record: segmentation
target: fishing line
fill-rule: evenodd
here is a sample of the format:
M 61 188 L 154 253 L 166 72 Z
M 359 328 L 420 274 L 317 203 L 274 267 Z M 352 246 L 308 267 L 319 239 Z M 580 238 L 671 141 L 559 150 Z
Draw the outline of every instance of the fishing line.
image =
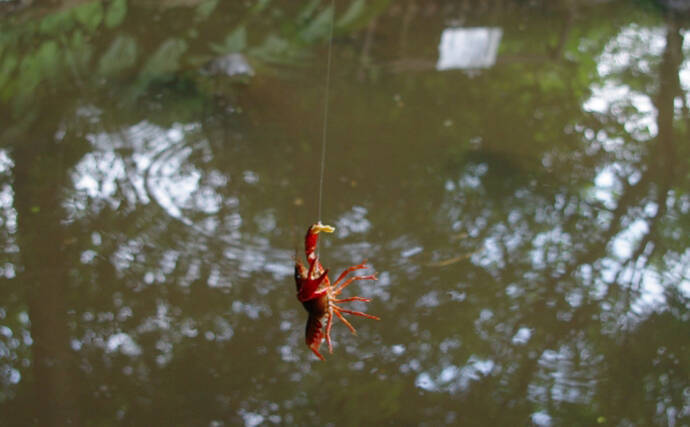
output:
M 335 11 L 335 0 L 331 0 L 331 10 L 332 10 L 330 23 L 328 51 L 327 58 L 327 63 L 326 82 L 324 108 L 321 153 L 321 162 L 319 188 L 318 203 L 318 219 L 321 223 L 322 213 L 323 187 L 324 180 L 325 161 L 327 134 L 327 129 L 329 105 L 329 97 L 331 73 L 332 53 L 332 47 Z

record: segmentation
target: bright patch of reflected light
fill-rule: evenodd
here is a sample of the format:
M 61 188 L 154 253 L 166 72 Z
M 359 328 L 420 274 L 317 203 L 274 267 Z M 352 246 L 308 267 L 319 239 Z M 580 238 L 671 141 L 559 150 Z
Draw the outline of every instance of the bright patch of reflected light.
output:
M 498 28 L 479 27 L 477 28 L 448 28 L 443 31 L 439 47 L 439 58 L 436 66 L 437 70 L 489 68 L 495 64 L 498 48 L 503 34 L 502 29 Z
M 656 136 L 658 131 L 656 121 L 656 110 L 651 99 L 648 94 L 632 90 L 628 85 L 621 83 L 617 77 L 628 69 L 634 69 L 647 73 L 651 72 L 654 65 L 653 61 L 660 57 L 665 47 L 665 28 L 642 28 L 634 24 L 625 28 L 608 44 L 597 60 L 597 69 L 600 76 L 604 77 L 606 81 L 603 85 L 593 87 L 591 97 L 584 103 L 583 108 L 587 111 L 595 112 L 603 114 L 612 113 L 625 121 L 625 127 L 627 132 L 640 139 L 644 139 Z M 637 111 L 634 115 L 629 112 L 622 114 L 622 109 L 629 105 Z
M 119 351 L 124 354 L 130 356 L 136 356 L 140 355 L 142 351 L 140 346 L 126 333 L 118 333 L 109 337 L 106 346 L 106 351 L 111 352 Z
M 636 24 L 631 24 L 621 30 L 619 34 L 607 44 L 597 62 L 597 71 L 602 76 L 620 73 L 628 68 L 634 67 L 642 72 L 649 73 L 653 71 L 650 59 L 657 58 L 662 54 L 666 44 L 666 31 L 665 27 L 649 28 L 640 27 Z
M 656 115 L 656 110 L 651 99 L 648 95 L 633 91 L 627 85 L 619 84 L 609 81 L 601 86 L 595 86 L 592 91 L 592 96 L 584 103 L 583 107 L 585 111 L 594 112 L 604 114 L 621 110 L 628 105 L 632 106 L 636 111 L 635 115 L 629 112 L 618 114 L 621 118 L 625 117 L 625 130 L 632 135 L 641 138 L 647 138 L 657 136 L 658 130 Z
M 679 78 L 681 87 L 683 91 L 686 95 L 686 104 L 690 104 L 690 56 L 686 53 L 685 55 L 687 59 L 682 63 L 679 73 Z M 680 31 L 684 41 L 683 48 L 684 52 L 690 52 L 690 30 Z
M 14 192 L 12 187 L 9 182 L 0 186 L 0 241 L 4 242 L 0 244 L 0 251 L 7 253 L 19 252 L 15 239 L 13 237 L 17 230 L 17 215 L 14 206 Z M 9 178 L 10 172 L 14 165 L 6 150 L 0 148 L 0 177 L 5 175 Z M 6 263 L 4 266 L 0 265 L 0 275 L 9 279 L 15 277 L 15 271 L 14 266 L 10 263 Z
M 405 351 L 405 346 L 401 344 L 396 344 L 391 347 L 391 352 L 396 355 L 402 355 Z
M 186 223 L 192 223 L 185 216 L 183 210 L 188 209 L 209 214 L 218 213 L 222 201 L 213 184 L 224 182 L 213 175 L 210 185 L 202 182 L 202 173 L 190 163 L 189 158 L 196 148 L 186 144 L 186 135 L 195 132 L 199 127 L 195 124 L 174 124 L 169 130 L 147 122 L 143 122 L 116 134 L 92 134 L 87 137 L 96 149 L 85 156 L 76 167 L 73 177 L 76 189 L 85 192 L 89 197 L 105 200 L 115 207 L 121 202 L 114 196 L 120 188 L 131 203 L 139 202 L 146 204 L 152 199 L 164 209 L 167 214 Z M 120 155 L 119 150 L 132 151 L 131 159 Z
M 228 258 L 239 262 L 239 276 L 244 277 L 258 271 L 268 271 L 278 279 L 290 276 L 294 272 L 289 268 L 291 251 L 274 249 L 267 238 L 255 238 L 249 243 L 237 244 L 241 237 L 239 230 L 243 222 L 239 212 L 239 200 L 235 197 L 223 197 L 221 193 L 230 179 L 225 173 L 213 169 L 207 170 L 195 163 L 210 161 L 213 157 L 208 141 L 200 132 L 199 124 L 174 124 L 168 129 L 144 121 L 117 133 L 95 133 L 87 136 L 93 147 L 92 151 L 84 156 L 75 168 L 72 177 L 77 193 L 65 205 L 74 216 L 82 215 L 89 209 L 98 210 L 102 204 L 90 200 L 102 201 L 117 209 L 121 204 L 130 205 L 156 203 L 168 216 L 176 219 L 200 233 L 230 243 L 224 254 Z M 141 238 L 135 238 L 121 245 L 113 256 L 113 262 L 119 271 L 125 271 L 141 252 L 144 242 Z M 354 208 L 350 215 L 342 218 L 342 232 L 363 232 L 370 226 L 364 208 Z M 278 226 L 274 211 L 267 211 L 256 218 L 260 229 L 268 234 Z M 230 285 L 222 271 L 214 271 L 209 278 L 208 286 L 226 288 Z M 192 262 L 181 284 L 187 286 L 200 277 L 200 267 Z M 245 182 L 252 184 L 259 181 L 259 174 L 246 170 L 241 172 Z M 150 272 L 145 283 L 162 283 L 165 279 L 164 274 Z M 85 254 L 83 261 L 89 262 L 91 254 Z
M 13 193 L 12 189 L 10 185 L 5 185 L 0 188 L 0 209 L 4 212 L 8 212 L 13 209 Z M 7 154 L 7 151 L 0 149 L 0 175 L 9 175 L 10 171 L 14 165 L 12 161 Z M 2 221 L 7 222 L 8 218 L 2 218 Z
M 641 237 L 648 232 L 649 228 L 646 221 L 642 219 L 637 219 L 614 238 L 612 245 L 612 254 L 622 260 L 625 260 L 633 255 L 633 251 Z
M 538 375 L 541 379 L 541 385 L 537 382 L 530 384 L 528 392 L 529 399 L 533 401 L 542 401 L 549 399 L 562 402 L 586 404 L 591 403 L 598 379 L 599 368 L 604 356 L 592 354 L 588 348 L 583 348 L 574 342 L 567 345 L 563 345 L 556 350 L 549 349 L 544 351 L 539 359 L 538 364 L 541 371 Z
M 522 327 L 518 329 L 518 330 L 515 334 L 512 339 L 512 343 L 518 345 L 523 345 L 527 343 L 531 337 L 532 333 L 531 329 L 526 327 Z
M 547 413 L 543 411 L 539 411 L 532 414 L 531 419 L 533 425 L 541 427 L 546 427 L 552 425 L 552 420 L 551 416 Z
M 632 311 L 640 314 L 649 312 L 666 303 L 666 298 L 664 294 L 664 286 L 660 283 L 658 274 L 652 271 L 646 270 L 642 273 L 641 287 L 639 296 L 632 304 Z
M 595 198 L 603 203 L 607 208 L 611 209 L 615 208 L 616 202 L 616 194 L 619 189 L 619 186 L 615 178 L 614 166 L 608 166 L 601 171 L 594 179 L 595 188 L 593 194 Z
M 336 232 L 338 238 L 345 238 L 351 234 L 360 233 L 366 233 L 371 227 L 371 222 L 366 217 L 368 213 L 367 208 L 359 206 L 355 206 L 348 212 L 346 212 L 339 217 L 336 222 Z
M 254 427 L 260 425 L 264 422 L 265 418 L 264 416 L 258 413 L 254 412 L 247 411 L 241 408 L 239 412 L 243 419 L 246 427 Z
M 413 247 L 405 250 L 401 252 L 400 256 L 402 257 L 400 258 L 408 258 L 422 252 L 424 247 L 420 246 L 415 246 Z
M 415 381 L 415 386 L 428 391 L 446 391 L 451 392 L 466 391 L 470 386 L 473 381 L 478 381 L 483 377 L 489 375 L 493 370 L 496 364 L 491 360 L 478 358 L 472 355 L 464 367 L 460 368 L 454 365 L 449 365 L 445 367 L 434 377 L 428 372 L 421 372 L 417 377 Z
M 9 170 L 13 167 L 13 163 L 11 159 L 9 157 L 6 150 L 4 149 L 0 149 L 0 174 L 3 174 L 9 172 Z

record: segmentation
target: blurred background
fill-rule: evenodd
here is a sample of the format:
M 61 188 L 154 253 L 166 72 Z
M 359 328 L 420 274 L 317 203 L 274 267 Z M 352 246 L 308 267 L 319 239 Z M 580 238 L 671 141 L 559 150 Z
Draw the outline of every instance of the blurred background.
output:
M 360 0 L 258 1 L 0 0 L 0 425 L 379 425 L 687 425 L 690 421 L 690 25 L 688 1 L 519 0 Z M 317 217 L 328 42 L 331 19 L 335 23 L 322 218 L 338 230 L 321 238 L 321 260 L 333 274 L 366 258 L 380 280 L 355 282 L 344 294 L 373 298 L 371 303 L 350 306 L 382 317 L 379 322 L 353 317 L 358 337 L 337 322 L 333 329 L 335 351 L 320 363 L 303 343 L 306 314 L 294 295 L 293 256 L 303 256 L 303 233 Z

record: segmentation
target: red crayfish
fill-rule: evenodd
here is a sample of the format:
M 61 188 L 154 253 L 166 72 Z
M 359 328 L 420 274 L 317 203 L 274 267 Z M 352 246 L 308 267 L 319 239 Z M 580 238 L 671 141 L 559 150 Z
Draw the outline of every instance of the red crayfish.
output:
M 337 304 L 352 301 L 370 302 L 370 299 L 357 296 L 339 299 L 338 295 L 355 280 L 377 280 L 376 275 L 354 276 L 344 279 L 348 274 L 354 271 L 366 268 L 365 263 L 349 267 L 339 275 L 337 279 L 332 285 L 328 277 L 328 270 L 323 268 L 316 253 L 319 232 L 332 233 L 336 228 L 318 222 L 309 227 L 305 239 L 305 253 L 309 266 L 308 270 L 297 258 L 295 265 L 295 277 L 297 289 L 297 297 L 308 313 L 305 342 L 315 355 L 321 360 L 325 360 L 318 350 L 325 335 L 330 354 L 332 353 L 331 330 L 334 315 L 340 319 L 356 336 L 356 330 L 348 320 L 344 317 L 343 313 L 359 316 L 371 319 L 380 320 L 378 317 L 365 313 L 342 308 Z M 325 315 L 327 319 L 324 335 L 321 320 Z

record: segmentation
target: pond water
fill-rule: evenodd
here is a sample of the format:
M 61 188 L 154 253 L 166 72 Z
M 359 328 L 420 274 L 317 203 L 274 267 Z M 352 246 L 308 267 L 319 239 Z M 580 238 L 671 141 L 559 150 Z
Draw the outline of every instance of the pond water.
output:
M 37 1 L 0 1 L 0 425 L 9 425 L 427 425 L 687 425 L 690 421 L 690 61 L 690 19 L 653 1 L 438 1 L 345 0 L 329 1 Z M 320 217 L 337 231 L 321 237 L 319 258 L 332 275 L 366 259 L 379 281 L 355 281 L 342 295 L 372 298 L 348 306 L 380 316 L 380 322 L 351 316 L 357 337 L 337 320 L 332 330 L 334 349 L 321 363 L 303 343 L 306 313 L 295 296 L 294 256 L 303 257 L 303 233 Z M 330 18 L 335 17 L 330 90 L 325 97 Z M 329 105 L 322 196 L 319 201 L 325 99 Z

